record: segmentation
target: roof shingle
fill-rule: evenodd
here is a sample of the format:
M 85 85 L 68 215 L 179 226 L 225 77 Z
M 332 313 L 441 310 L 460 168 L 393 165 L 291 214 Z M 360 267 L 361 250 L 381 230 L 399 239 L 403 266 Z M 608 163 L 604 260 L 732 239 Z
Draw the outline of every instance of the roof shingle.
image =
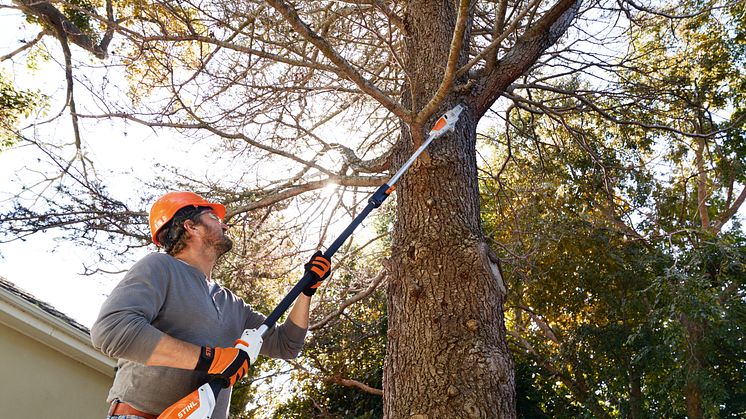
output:
M 90 330 L 86 327 L 63 313 L 59 311 L 49 304 L 38 299 L 28 292 L 19 288 L 13 283 L 2 277 L 0 277 L 0 287 L 34 305 L 51 315 L 67 323 L 71 326 L 81 331 L 86 334 L 90 335 Z

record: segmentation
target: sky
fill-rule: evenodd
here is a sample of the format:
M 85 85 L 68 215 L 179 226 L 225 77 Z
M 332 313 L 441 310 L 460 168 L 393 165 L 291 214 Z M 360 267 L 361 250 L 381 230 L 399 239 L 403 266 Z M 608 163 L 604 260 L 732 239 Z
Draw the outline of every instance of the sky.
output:
M 64 232 L 51 231 L 41 234 L 34 234 L 23 239 L 0 244 L 0 275 L 41 300 L 49 303 L 62 312 L 90 328 L 98 313 L 98 308 L 123 274 L 98 274 L 91 276 L 81 275 L 97 256 L 82 246 L 72 244 L 65 239 Z M 92 159 L 101 167 L 109 167 L 123 175 L 111 177 L 110 187 L 115 196 L 125 197 L 130 194 L 134 184 L 140 183 L 140 176 L 147 177 L 147 168 L 137 150 L 142 148 L 151 135 L 146 132 L 139 138 L 133 135 L 123 136 L 121 130 L 113 129 L 109 126 L 102 126 L 101 130 L 107 134 L 99 134 L 103 140 L 95 143 L 97 148 L 90 149 Z M 18 183 L 37 178 L 34 172 L 39 165 L 40 151 L 30 147 L 23 147 L 3 151 L 0 156 L 0 209 L 10 204 L 6 199 L 20 188 Z M 133 252 L 129 255 L 133 261 L 156 248 L 151 248 Z M 127 263 L 111 267 L 115 270 L 127 269 Z M 128 171 L 139 175 L 127 175 Z
M 80 275 L 95 256 L 84 247 L 72 245 L 65 240 L 63 233 L 53 231 L 42 234 L 35 234 L 24 239 L 0 244 L 0 275 L 84 325 L 90 327 L 98 314 L 99 307 L 111 290 L 122 277 L 123 273 L 88 276 Z M 154 156 L 169 155 L 172 163 L 188 160 L 188 156 L 203 156 L 209 151 L 196 147 L 176 153 L 175 140 L 154 131 L 119 121 L 102 121 L 93 125 L 88 123 L 83 126 L 83 138 L 96 139 L 87 143 L 86 151 L 98 168 L 118 173 L 106 183 L 113 195 L 118 197 L 137 196 L 133 191 L 141 189 L 142 182 L 155 176 Z M 43 156 L 38 149 L 26 146 L 0 152 L 0 208 L 7 208 L 10 203 L 9 199 L 22 185 L 40 179 L 39 170 L 51 172 L 53 168 L 43 162 Z M 53 95 L 49 115 L 55 115 L 61 108 L 59 97 L 64 95 L 64 77 L 57 63 L 40 60 L 35 71 L 27 70 L 23 59 L 0 62 L 0 71 L 24 88 L 35 88 Z M 32 39 L 36 33 L 24 33 L 22 17 L 9 9 L 0 9 L 0 51 L 4 54 L 19 47 L 21 39 Z M 70 118 L 66 115 L 59 119 L 35 128 L 42 138 L 71 138 Z M 156 248 L 152 247 L 130 254 L 133 261 Z M 127 269 L 129 262 L 113 268 Z M 84 54 L 74 46 L 73 53 Z M 86 96 L 80 93 L 80 100 Z
M 51 231 L 43 234 L 35 234 L 24 239 L 0 244 L 0 275 L 41 300 L 45 301 L 82 324 L 90 327 L 97 316 L 99 307 L 111 290 L 121 278 L 122 274 L 99 274 L 92 276 L 81 275 L 96 256 L 83 247 L 74 245 L 65 240 L 64 233 L 57 231 Z M 115 196 L 128 196 L 134 185 L 140 182 L 139 176 L 147 177 L 147 165 L 139 154 L 145 142 L 153 135 L 144 131 L 142 137 L 130 134 L 125 137 L 120 129 L 112 129 L 111 125 L 104 124 L 101 128 L 102 133 L 91 133 L 103 139 L 90 149 L 92 159 L 101 167 L 109 167 L 123 175 L 113 177 L 110 186 Z M 4 151 L 0 156 L 0 209 L 10 204 L 6 199 L 20 188 L 18 183 L 37 178 L 34 171 L 39 165 L 40 152 L 28 146 Z M 152 247 L 143 251 L 134 251 L 130 256 L 135 260 L 156 248 Z M 126 263 L 113 268 L 126 269 Z M 139 175 L 127 175 L 128 171 Z

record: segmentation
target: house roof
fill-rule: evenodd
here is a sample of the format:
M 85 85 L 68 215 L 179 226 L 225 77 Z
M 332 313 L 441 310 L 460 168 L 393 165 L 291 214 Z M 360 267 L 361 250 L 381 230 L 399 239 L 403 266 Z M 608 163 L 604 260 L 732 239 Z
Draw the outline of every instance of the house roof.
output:
M 89 329 L 53 307 L 49 304 L 37 299 L 31 294 L 21 289 L 7 279 L 0 277 L 0 322 L 17 331 L 53 349 L 109 376 L 114 377 L 116 362 L 94 348 L 91 343 Z
M 0 277 L 0 287 L 37 307 L 44 311 L 68 324 L 72 327 L 79 330 L 88 335 L 90 335 L 90 330 L 86 327 L 63 313 L 57 310 L 49 304 L 36 298 L 31 294 L 24 290 L 18 287 L 13 283 L 2 277 Z

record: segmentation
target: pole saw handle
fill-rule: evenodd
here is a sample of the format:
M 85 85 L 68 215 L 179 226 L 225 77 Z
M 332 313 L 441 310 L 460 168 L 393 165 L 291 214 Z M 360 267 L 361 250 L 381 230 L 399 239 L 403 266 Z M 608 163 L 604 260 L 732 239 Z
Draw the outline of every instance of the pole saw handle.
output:
M 209 419 L 212 414 L 216 404 L 217 396 L 222 388 L 223 380 L 213 380 L 204 384 L 185 397 L 170 406 L 159 415 L 156 419 Z
M 248 354 L 250 367 L 254 365 L 257 359 L 263 343 L 263 331 L 261 327 L 256 329 L 245 329 L 240 339 L 236 340 L 235 347 L 244 351 Z

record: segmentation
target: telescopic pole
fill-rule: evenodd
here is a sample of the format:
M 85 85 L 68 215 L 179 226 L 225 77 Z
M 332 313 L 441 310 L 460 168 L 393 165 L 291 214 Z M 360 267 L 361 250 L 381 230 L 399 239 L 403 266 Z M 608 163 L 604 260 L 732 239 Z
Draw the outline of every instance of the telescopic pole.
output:
M 439 118 L 427 138 L 423 143 L 402 166 L 389 181 L 380 186 L 369 199 L 367 205 L 332 243 L 323 254 L 329 260 L 369 214 L 374 209 L 379 207 L 395 189 L 395 184 L 433 140 L 440 137 L 454 128 L 463 109 L 462 105 L 458 104 Z M 309 273 L 304 275 L 301 279 L 290 291 L 270 314 L 258 329 L 262 336 L 273 326 L 306 287 L 313 281 L 313 276 Z

